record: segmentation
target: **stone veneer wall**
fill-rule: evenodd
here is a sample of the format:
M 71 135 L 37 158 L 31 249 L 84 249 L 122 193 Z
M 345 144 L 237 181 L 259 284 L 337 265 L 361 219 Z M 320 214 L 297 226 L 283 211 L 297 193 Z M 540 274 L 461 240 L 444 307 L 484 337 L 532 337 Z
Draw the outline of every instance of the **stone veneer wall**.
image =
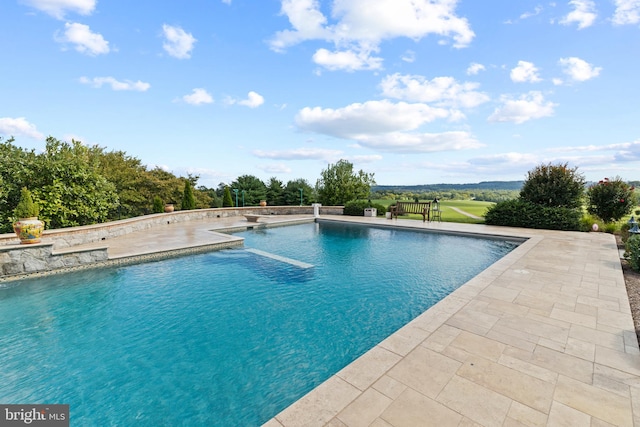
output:
M 264 207 L 201 209 L 149 215 L 94 225 L 51 230 L 45 230 L 43 234 L 43 243 L 26 245 L 21 244 L 15 234 L 0 234 L 0 280 L 4 277 L 85 265 L 108 260 L 107 247 L 89 250 L 73 251 L 68 249 L 56 255 L 52 251 L 100 241 L 138 231 L 149 229 L 162 224 L 175 223 L 212 218 L 222 218 L 249 214 L 272 215 L 313 215 L 313 206 L 270 206 Z M 343 215 L 343 207 L 320 207 L 320 214 L 331 215 Z
M 22 275 L 27 274 L 81 266 L 107 260 L 108 256 L 107 251 L 107 247 L 57 254 L 52 254 L 53 243 L 34 244 L 13 246 L 6 245 L 0 247 L 0 278 L 8 276 Z

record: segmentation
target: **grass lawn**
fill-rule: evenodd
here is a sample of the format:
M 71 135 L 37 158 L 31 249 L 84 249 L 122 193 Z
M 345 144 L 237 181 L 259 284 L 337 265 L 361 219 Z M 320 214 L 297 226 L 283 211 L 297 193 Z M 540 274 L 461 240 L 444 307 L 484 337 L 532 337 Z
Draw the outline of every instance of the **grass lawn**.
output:
M 495 203 L 470 200 L 441 200 L 440 204 L 442 211 L 442 220 L 448 222 L 471 223 L 483 223 L 482 219 L 478 220 L 478 219 L 471 218 L 453 209 L 456 208 L 468 213 L 479 217 L 483 217 L 488 207 L 492 206 Z M 386 207 L 396 202 L 394 200 L 382 199 L 371 200 L 374 203 L 380 204 Z M 401 218 L 416 219 L 422 220 L 422 215 L 411 214 L 409 215 L 401 216 Z

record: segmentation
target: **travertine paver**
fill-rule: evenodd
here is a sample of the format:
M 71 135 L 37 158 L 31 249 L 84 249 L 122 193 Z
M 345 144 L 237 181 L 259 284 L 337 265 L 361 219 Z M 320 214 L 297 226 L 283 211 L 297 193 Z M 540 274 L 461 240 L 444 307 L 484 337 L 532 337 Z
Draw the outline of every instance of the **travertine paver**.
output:
M 514 229 L 462 224 L 422 223 L 414 221 L 339 218 L 346 221 L 372 222 L 439 231 L 448 230 L 527 237 L 527 242 L 388 338 L 336 376 L 279 414 L 266 425 L 276 426 L 438 426 L 640 426 L 640 354 L 614 238 L 602 233 L 577 233 Z M 326 403 L 316 396 L 328 394 L 335 377 L 352 385 L 357 392 L 351 401 L 342 391 L 344 407 L 337 409 L 335 400 Z M 303 411 L 304 419 L 295 417 Z

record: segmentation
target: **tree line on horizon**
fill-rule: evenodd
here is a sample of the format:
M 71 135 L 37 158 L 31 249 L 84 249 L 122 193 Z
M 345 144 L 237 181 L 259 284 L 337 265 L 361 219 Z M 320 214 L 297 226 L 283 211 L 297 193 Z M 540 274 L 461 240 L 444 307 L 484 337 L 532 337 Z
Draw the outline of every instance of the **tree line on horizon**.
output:
M 354 172 L 352 164 L 344 160 L 328 166 L 314 186 L 301 178 L 284 182 L 272 176 L 267 183 L 252 175 L 242 175 L 230 183 L 220 183 L 216 189 L 198 185 L 198 175 L 177 176 L 158 167 L 149 169 L 140 160 L 121 151 L 109 151 L 97 145 L 87 146 L 79 141 L 64 142 L 50 136 L 42 153 L 16 146 L 14 138 L 0 138 L 0 233 L 11 232 L 15 209 L 19 202 L 22 188 L 27 188 L 40 207 L 39 218 L 45 222 L 47 228 L 60 228 L 92 224 L 156 213 L 167 204 L 173 204 L 176 210 L 227 207 L 258 206 L 263 199 L 270 205 L 306 205 L 317 202 L 327 205 L 339 205 L 353 199 L 369 197 L 371 184 L 375 184 L 373 176 L 362 171 Z

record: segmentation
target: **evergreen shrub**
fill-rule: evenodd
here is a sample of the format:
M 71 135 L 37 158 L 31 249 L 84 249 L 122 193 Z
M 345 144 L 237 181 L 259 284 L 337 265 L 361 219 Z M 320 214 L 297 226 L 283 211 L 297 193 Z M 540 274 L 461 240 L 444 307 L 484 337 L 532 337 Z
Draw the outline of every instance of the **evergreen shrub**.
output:
M 495 225 L 542 229 L 576 231 L 581 229 L 580 221 L 581 217 L 580 213 L 575 209 L 564 207 L 551 207 L 533 203 L 522 199 L 507 200 L 509 201 L 500 202 L 488 209 L 485 218 L 485 223 L 489 225 Z
M 40 209 L 39 205 L 35 202 L 33 200 L 31 192 L 25 187 L 21 188 L 21 194 L 20 199 L 14 211 L 14 215 L 16 220 L 25 218 L 36 217 L 39 215 Z
M 155 196 L 153 200 L 153 213 L 160 213 L 164 212 L 164 204 L 160 196 Z

